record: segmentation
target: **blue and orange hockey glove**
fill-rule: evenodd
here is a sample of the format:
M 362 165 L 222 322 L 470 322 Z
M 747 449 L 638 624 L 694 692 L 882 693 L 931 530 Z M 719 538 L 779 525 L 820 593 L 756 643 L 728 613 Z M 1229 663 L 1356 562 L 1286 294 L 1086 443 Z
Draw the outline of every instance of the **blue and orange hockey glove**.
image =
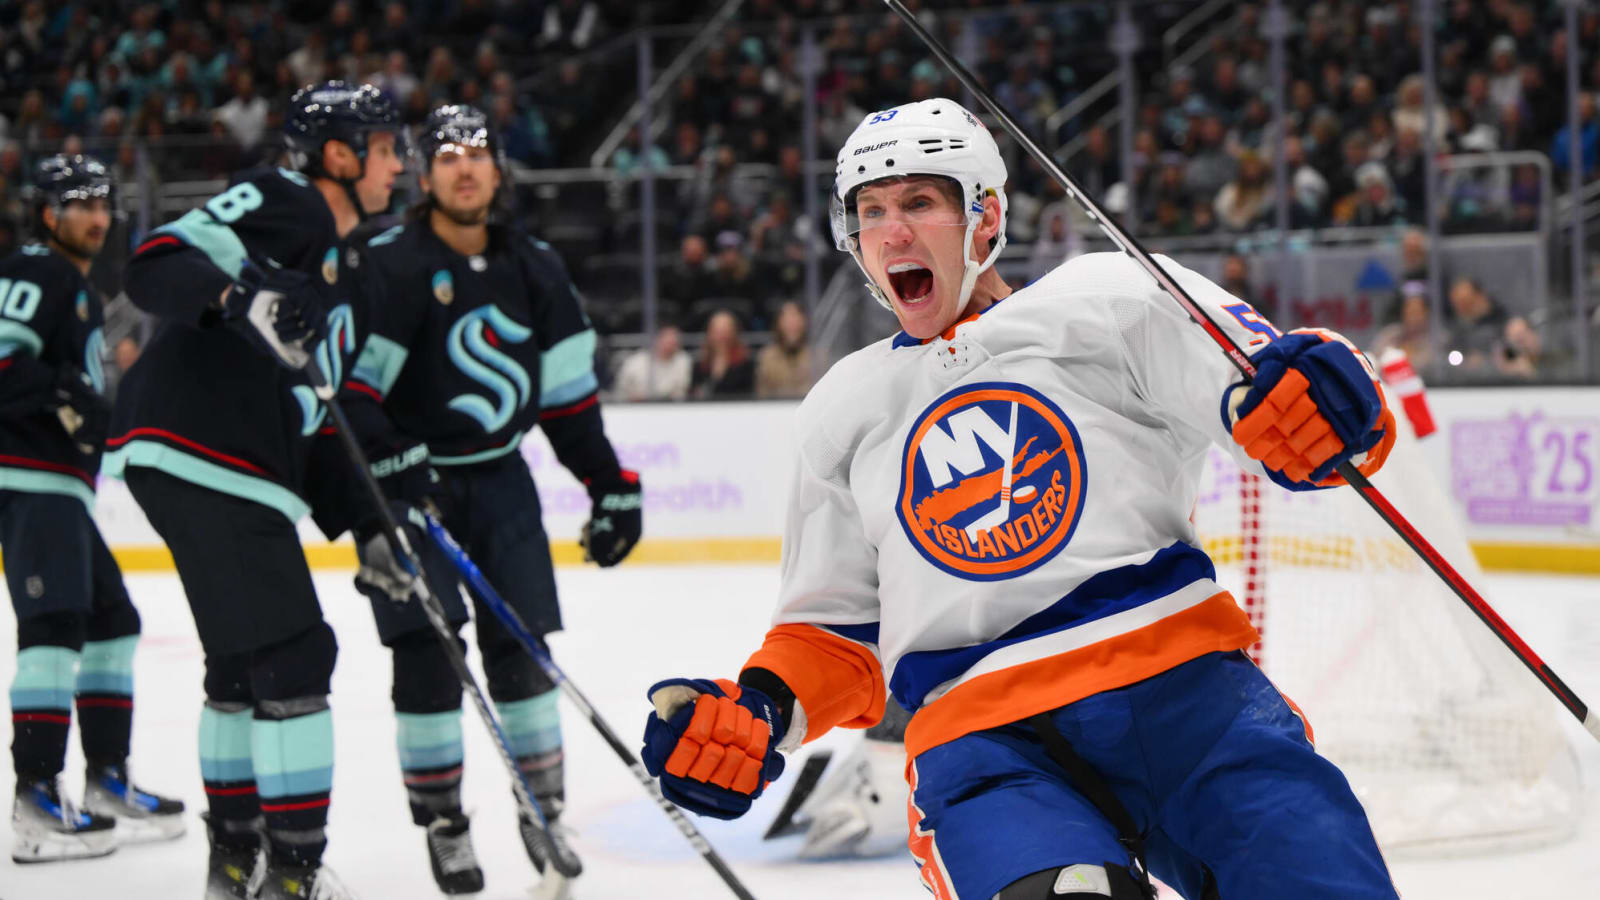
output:
M 758 690 L 726 680 L 678 679 L 656 682 L 647 693 L 657 710 L 649 715 L 641 755 L 649 774 L 659 778 L 663 794 L 682 808 L 713 818 L 732 819 L 743 815 L 768 784 L 781 776 L 785 760 L 777 748 L 787 728 L 775 702 Z
M 1344 479 L 1334 471 L 1342 462 L 1352 461 L 1363 475 L 1372 475 L 1382 466 L 1396 439 L 1397 425 L 1369 366 L 1356 349 L 1337 335 L 1318 329 L 1298 329 L 1269 344 L 1250 357 L 1258 372 L 1253 384 L 1237 383 L 1223 394 L 1223 417 L 1233 436 L 1251 458 L 1261 461 L 1274 481 L 1294 491 L 1344 484 Z

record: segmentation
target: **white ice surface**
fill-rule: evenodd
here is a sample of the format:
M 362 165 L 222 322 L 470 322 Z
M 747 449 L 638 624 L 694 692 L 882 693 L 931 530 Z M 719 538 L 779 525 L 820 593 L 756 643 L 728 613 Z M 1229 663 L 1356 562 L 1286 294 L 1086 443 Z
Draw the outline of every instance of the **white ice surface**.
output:
M 775 567 L 559 569 L 567 631 L 551 639 L 557 659 L 628 744 L 635 745 L 646 714 L 645 687 L 658 678 L 675 675 L 731 676 L 765 631 L 776 583 Z M 354 592 L 345 573 L 316 576 L 327 616 L 339 635 L 341 650 L 333 691 L 337 753 L 328 860 L 364 900 L 438 897 L 428 870 L 421 831 L 410 824 L 393 744 L 388 655 L 377 643 L 366 601 Z M 716 898 L 732 896 L 659 811 L 585 720 L 564 705 L 570 815 L 587 868 L 575 891 L 575 900 Z M 127 582 L 146 624 L 136 668 L 137 687 L 133 766 L 138 783 L 185 798 L 194 812 L 204 807 L 194 741 L 201 699 L 202 657 L 177 579 L 169 575 L 131 575 Z M 1565 717 L 1582 764 L 1587 794 L 1584 821 L 1576 838 L 1560 845 L 1512 854 L 1392 862 L 1396 880 L 1406 900 L 1454 900 L 1593 896 L 1600 879 L 1600 746 L 1551 699 L 1551 714 Z M 798 839 L 764 843 L 759 839 L 788 785 L 781 781 L 746 819 L 733 823 L 695 821 L 760 900 L 926 897 L 909 857 L 832 863 L 793 862 Z M 200 822 L 191 815 L 189 835 L 174 843 L 126 848 L 101 861 L 21 867 L 0 856 L 0 900 L 200 898 L 206 849 Z M 1581 697 L 1600 704 L 1600 578 L 1496 576 L 1488 584 L 1503 614 Z M 512 800 L 487 739 L 469 711 L 465 723 L 468 765 L 464 790 L 488 884 L 484 900 L 526 898 L 535 878 L 514 833 Z M 9 685 L 14 669 L 14 620 L 0 613 L 0 684 Z M 77 794 L 82 771 L 74 736 L 66 781 Z M 0 766 L 0 798 L 12 793 L 10 766 Z M 0 818 L 0 848 L 10 849 L 9 817 Z M 0 723 L 0 736 L 9 745 L 9 715 Z M 825 744 L 855 739 L 850 733 L 825 737 Z

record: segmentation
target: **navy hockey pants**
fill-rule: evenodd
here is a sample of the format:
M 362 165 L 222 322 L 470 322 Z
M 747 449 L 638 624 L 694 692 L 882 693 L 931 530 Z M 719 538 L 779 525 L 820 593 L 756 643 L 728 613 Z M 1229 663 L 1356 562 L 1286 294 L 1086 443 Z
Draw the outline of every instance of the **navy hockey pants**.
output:
M 1145 834 L 1147 860 L 1153 875 L 1192 900 L 1201 896 L 1203 867 L 1211 869 L 1223 900 L 1361 900 L 1398 897 L 1364 812 L 1339 769 L 1313 750 L 1303 721 L 1256 666 L 1240 652 L 1207 654 L 1139 683 L 1087 697 L 1048 714 L 1058 730 L 1113 791 Z M 1129 858 L 1110 822 L 1072 786 L 1026 721 L 965 735 L 921 753 L 911 765 L 911 846 L 927 885 L 940 900 L 988 900 L 1009 884 L 1032 873 L 1076 864 L 1128 866 Z

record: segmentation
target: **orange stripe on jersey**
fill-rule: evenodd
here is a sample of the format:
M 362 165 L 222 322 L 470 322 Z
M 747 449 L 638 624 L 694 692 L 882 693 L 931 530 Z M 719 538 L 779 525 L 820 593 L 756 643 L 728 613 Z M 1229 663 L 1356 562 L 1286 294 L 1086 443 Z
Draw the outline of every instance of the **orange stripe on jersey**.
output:
M 918 779 L 914 758 L 907 763 L 906 775 L 910 788 L 907 803 L 908 826 L 909 830 L 908 847 L 920 868 L 921 883 L 933 894 L 935 900 L 958 900 L 938 852 L 933 831 L 921 829 L 920 824 L 924 817 L 922 811 L 916 806 L 916 790 Z
M 978 676 L 958 685 L 914 714 L 906 733 L 907 754 L 911 757 L 966 734 L 1011 723 L 1076 701 L 1096 693 L 1125 686 L 1153 676 L 1207 653 L 1243 649 L 1260 639 L 1229 593 L 1222 591 L 1193 606 L 1144 627 L 1084 647 Z
M 744 668 L 760 667 L 773 672 L 792 690 L 805 713 L 808 725 L 805 740 L 812 740 L 834 727 L 868 728 L 881 720 L 887 696 L 882 667 L 875 653 L 866 646 L 815 626 L 803 624 L 787 624 L 773 627 L 768 633 L 762 647 L 749 658 Z

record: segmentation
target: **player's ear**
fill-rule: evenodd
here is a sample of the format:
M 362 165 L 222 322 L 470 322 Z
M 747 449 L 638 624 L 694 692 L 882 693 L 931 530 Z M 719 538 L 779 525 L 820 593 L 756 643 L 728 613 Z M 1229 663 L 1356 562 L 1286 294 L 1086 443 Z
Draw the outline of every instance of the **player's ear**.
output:
M 54 206 L 50 204 L 44 204 L 40 212 L 41 218 L 40 220 L 47 231 L 53 233 L 56 229 L 59 223 L 58 215 Z
M 985 195 L 983 216 L 973 234 L 973 245 L 974 259 L 981 260 L 988 256 L 991 246 L 991 241 L 998 236 L 1001 218 L 999 199 L 992 194 Z
M 348 171 L 355 160 L 355 154 L 348 145 L 341 141 L 329 140 L 322 146 L 323 158 L 323 170 L 328 173 L 338 178 L 345 178 L 352 177 Z

